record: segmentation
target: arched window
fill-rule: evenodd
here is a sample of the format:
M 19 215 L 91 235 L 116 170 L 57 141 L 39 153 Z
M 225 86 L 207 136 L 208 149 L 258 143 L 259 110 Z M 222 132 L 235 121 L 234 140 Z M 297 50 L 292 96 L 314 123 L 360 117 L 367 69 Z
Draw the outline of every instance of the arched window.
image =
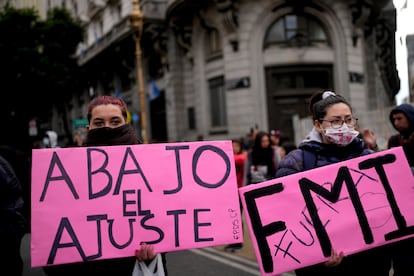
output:
M 269 27 L 265 36 L 264 46 L 265 48 L 273 44 L 283 45 L 292 47 L 313 46 L 320 44 L 330 45 L 329 40 L 323 27 L 314 17 L 307 15 L 288 14 L 278 19 Z

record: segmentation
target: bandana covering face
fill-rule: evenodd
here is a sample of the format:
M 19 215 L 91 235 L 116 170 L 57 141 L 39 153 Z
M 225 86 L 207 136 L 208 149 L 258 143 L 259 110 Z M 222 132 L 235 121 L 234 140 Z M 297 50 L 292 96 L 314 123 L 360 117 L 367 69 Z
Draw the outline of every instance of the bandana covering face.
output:
M 348 145 L 358 136 L 359 132 L 357 131 L 352 127 L 350 127 L 345 124 L 344 124 L 339 128 L 337 129 L 330 127 L 324 129 L 324 134 L 330 142 L 339 146 L 346 146 Z
M 135 131 L 129 123 L 124 125 L 116 128 L 112 128 L 106 127 L 93 129 L 89 131 L 87 137 L 86 142 L 86 146 L 100 146 L 121 145 L 125 145 L 138 144 L 139 140 L 137 135 Z

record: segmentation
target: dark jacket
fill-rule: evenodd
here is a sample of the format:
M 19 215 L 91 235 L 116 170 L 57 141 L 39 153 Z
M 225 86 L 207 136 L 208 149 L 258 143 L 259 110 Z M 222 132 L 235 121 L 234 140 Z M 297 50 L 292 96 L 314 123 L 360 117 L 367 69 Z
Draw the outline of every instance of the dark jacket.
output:
M 1 267 L 7 275 L 18 276 L 22 275 L 23 267 L 22 259 L 20 253 L 21 241 L 26 229 L 26 222 L 22 212 L 23 212 L 23 205 L 22 190 L 18 179 L 11 165 L 4 158 L 0 156 L 0 261 Z
M 395 128 L 394 122 L 392 118 L 395 113 L 404 113 L 410 124 L 409 128 L 405 131 L 392 136 L 388 139 L 388 148 L 402 146 L 406 157 L 414 175 L 414 107 L 409 104 L 402 104 L 391 110 L 389 117 L 390 121 L 394 128 Z M 414 243 L 414 238 L 411 238 L 390 244 L 388 247 L 392 255 L 394 271 L 395 275 L 414 275 L 414 269 L 412 264 L 414 259 L 413 253 Z
M 21 237 L 24 235 L 26 227 L 25 226 L 26 221 L 23 215 L 23 208 L 24 204 L 22 194 L 22 189 L 19 181 L 13 169 L 9 163 L 1 155 L 0 158 L 0 229 L 0 235 L 7 233 L 18 233 Z
M 409 163 L 411 167 L 414 167 L 414 107 L 409 104 L 402 104 L 391 110 L 389 118 L 394 128 L 395 128 L 394 122 L 391 117 L 396 113 L 404 113 L 410 123 L 409 129 L 403 132 L 397 134 L 390 137 L 388 141 L 388 148 L 402 146 L 405 154 Z
M 304 157 L 304 150 L 314 153 L 316 158 L 312 158 L 313 165 L 307 165 L 308 169 L 320 167 L 373 153 L 373 151 L 367 148 L 365 142 L 361 139 L 357 137 L 348 145 L 344 147 L 340 147 L 336 145 L 322 143 L 320 135 L 314 128 L 307 137 L 299 146 L 298 149 L 292 151 L 282 159 L 276 173 L 276 177 L 281 177 L 304 171 L 305 169 L 304 163 L 309 163 L 309 161 L 305 162 Z M 315 275 L 322 276 L 369 275 L 384 276 L 388 276 L 389 267 L 388 256 L 383 253 L 384 249 L 380 247 L 345 257 L 340 265 L 330 268 L 326 267 L 323 263 L 295 270 L 297 276 L 311 276 Z

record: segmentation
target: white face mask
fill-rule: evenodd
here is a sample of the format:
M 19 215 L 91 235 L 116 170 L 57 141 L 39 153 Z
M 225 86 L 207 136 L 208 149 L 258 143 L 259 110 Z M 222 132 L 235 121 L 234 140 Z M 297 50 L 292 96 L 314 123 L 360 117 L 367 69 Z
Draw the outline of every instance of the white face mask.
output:
M 324 129 L 324 134 L 325 136 L 330 142 L 335 144 L 339 146 L 344 146 L 348 145 L 358 136 L 359 132 L 357 131 L 352 127 L 345 124 L 344 124 L 339 128 L 335 128 L 329 127 Z

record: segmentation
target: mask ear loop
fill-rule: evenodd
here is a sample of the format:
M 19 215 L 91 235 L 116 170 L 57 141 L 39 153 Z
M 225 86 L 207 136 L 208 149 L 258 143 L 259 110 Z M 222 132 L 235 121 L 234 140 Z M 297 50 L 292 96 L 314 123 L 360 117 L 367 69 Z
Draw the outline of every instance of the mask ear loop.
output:
M 322 126 L 322 124 L 319 120 L 315 120 L 314 122 L 314 126 L 317 131 L 322 134 L 323 134 L 324 130 Z

